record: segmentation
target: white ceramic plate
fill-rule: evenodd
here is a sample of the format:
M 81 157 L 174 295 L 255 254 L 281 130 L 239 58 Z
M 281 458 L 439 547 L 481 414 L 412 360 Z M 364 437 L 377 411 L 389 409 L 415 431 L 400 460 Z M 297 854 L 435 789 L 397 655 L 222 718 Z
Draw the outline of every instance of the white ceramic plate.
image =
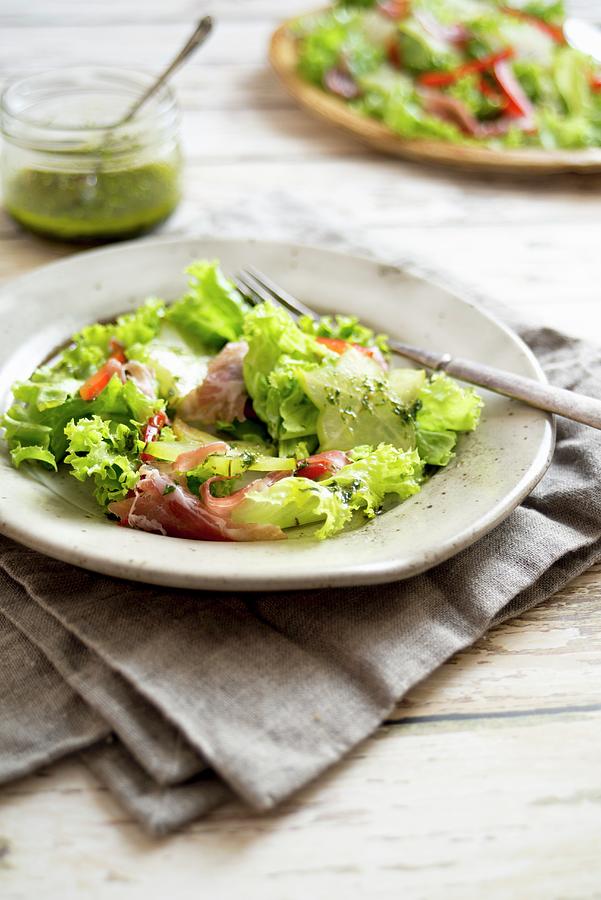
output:
M 554 447 L 553 425 L 547 415 L 484 391 L 485 409 L 479 431 L 461 438 L 456 459 L 427 483 L 420 494 L 361 528 L 322 543 L 307 538 L 260 544 L 209 543 L 174 539 L 120 528 L 107 520 L 74 478 L 40 475 L 36 469 L 14 471 L 3 448 L 0 457 L 0 531 L 40 552 L 106 574 L 165 585 L 221 590 L 268 590 L 387 582 L 417 574 L 457 553 L 501 522 L 529 492 L 545 472 Z M 185 286 L 184 267 L 196 258 L 218 258 L 229 275 L 252 263 L 319 310 L 357 314 L 374 327 L 413 343 L 475 358 L 539 380 L 545 378 L 533 356 L 520 339 L 480 309 L 420 277 L 368 260 L 299 246 L 251 241 L 169 239 L 141 241 L 81 254 L 39 270 L 5 286 L 0 292 L 0 400 L 6 408 L 11 382 L 28 377 L 32 370 L 70 335 L 85 324 L 116 315 L 135 306 L 150 294 L 174 300 Z

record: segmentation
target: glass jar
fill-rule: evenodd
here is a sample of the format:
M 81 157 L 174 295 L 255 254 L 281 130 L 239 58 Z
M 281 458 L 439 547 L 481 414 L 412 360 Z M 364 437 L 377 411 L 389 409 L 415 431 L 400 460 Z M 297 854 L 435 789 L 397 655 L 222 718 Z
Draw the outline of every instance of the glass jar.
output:
M 108 241 L 131 237 L 152 229 L 171 214 L 180 200 L 181 158 L 179 139 L 179 116 L 173 93 L 168 87 L 157 92 L 128 123 L 115 128 L 108 128 L 121 119 L 152 81 L 148 75 L 130 71 L 95 67 L 57 70 L 28 77 L 11 84 L 3 93 L 0 105 L 1 124 L 3 136 L 2 177 L 5 208 L 14 219 L 34 232 L 68 241 Z

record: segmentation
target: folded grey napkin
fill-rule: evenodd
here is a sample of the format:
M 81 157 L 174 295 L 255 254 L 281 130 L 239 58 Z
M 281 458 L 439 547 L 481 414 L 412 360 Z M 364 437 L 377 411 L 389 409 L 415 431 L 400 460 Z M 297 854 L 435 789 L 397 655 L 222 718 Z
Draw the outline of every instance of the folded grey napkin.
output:
M 378 587 L 271 594 L 216 594 L 159 588 L 103 577 L 46 557 L 0 537 L 0 782 L 11 780 L 70 752 L 81 751 L 86 762 L 147 829 L 158 835 L 182 826 L 235 795 L 257 811 L 271 808 L 333 764 L 381 723 L 402 695 L 452 655 L 475 641 L 492 625 L 538 604 L 601 557 L 601 433 L 561 420 L 556 454 L 549 472 L 533 494 L 496 530 L 446 563 L 417 578 Z M 520 329 L 555 384 L 601 397 L 601 362 L 597 348 L 546 329 Z

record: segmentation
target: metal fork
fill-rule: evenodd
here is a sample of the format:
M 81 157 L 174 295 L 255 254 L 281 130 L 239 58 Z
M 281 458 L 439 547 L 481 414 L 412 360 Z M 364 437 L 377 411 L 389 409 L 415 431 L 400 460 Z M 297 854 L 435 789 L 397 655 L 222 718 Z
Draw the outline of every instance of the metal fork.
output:
M 523 402 L 533 407 L 601 430 L 601 401 L 575 392 L 556 387 L 494 367 L 462 358 L 455 358 L 449 353 L 437 353 L 392 339 L 388 342 L 392 352 L 433 371 L 442 371 L 463 381 Z M 317 313 L 279 286 L 271 279 L 253 267 L 248 267 L 240 272 L 235 280 L 238 289 L 253 304 L 268 301 L 284 307 L 295 316 L 308 316 L 315 320 L 319 319 Z

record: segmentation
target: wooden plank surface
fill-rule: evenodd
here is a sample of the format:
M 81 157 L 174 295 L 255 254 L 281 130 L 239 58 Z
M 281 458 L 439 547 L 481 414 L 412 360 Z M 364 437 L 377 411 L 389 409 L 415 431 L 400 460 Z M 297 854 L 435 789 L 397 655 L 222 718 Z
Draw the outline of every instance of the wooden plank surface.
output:
M 598 770 L 601 727 L 601 568 L 594 568 L 541 607 L 497 629 L 444 666 L 400 703 L 388 724 L 325 777 L 270 816 L 257 817 L 232 804 L 183 833 L 160 842 L 147 839 L 77 761 L 68 761 L 0 791 L 0 897 L 4 900 L 85 897 L 139 900 L 158 897 L 264 900 L 346 898 L 601 898 L 601 787 Z M 393 256 L 413 259 L 491 297 L 522 309 L 537 319 L 589 337 L 601 327 L 598 270 L 601 178 L 566 178 L 529 181 L 463 177 L 380 158 L 296 109 L 263 64 L 267 40 L 276 22 L 303 9 L 302 0 L 218 0 L 209 7 L 220 20 L 214 39 L 178 78 L 187 160 L 186 199 L 167 230 L 217 231 L 225 210 L 239 209 L 242 233 L 247 205 L 264 210 L 270 237 L 299 199 L 353 226 Z M 94 62 L 156 69 L 208 5 L 185 0 L 4 0 L 0 5 L 0 81 L 48 66 Z M 26 235 L 0 215 L 0 278 L 12 277 L 73 251 Z M 579 0 L 573 11 L 601 20 L 599 0 Z

